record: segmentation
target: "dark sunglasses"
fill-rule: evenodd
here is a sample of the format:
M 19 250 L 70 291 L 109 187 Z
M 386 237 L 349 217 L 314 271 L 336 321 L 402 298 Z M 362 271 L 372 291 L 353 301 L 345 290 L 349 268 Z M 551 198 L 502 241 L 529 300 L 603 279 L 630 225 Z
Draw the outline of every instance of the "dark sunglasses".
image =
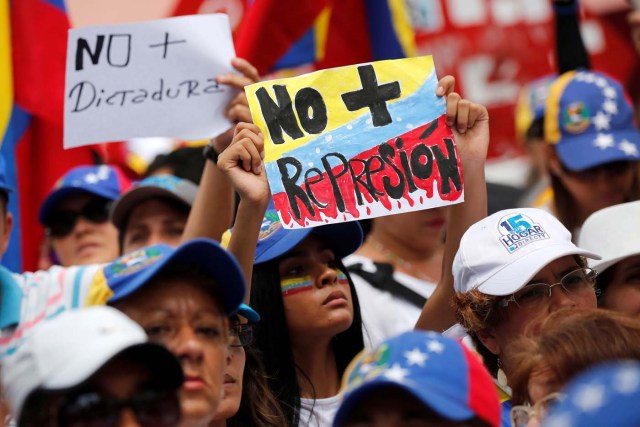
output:
M 68 397 L 60 408 L 59 413 L 59 426 L 64 427 L 116 427 L 120 426 L 121 413 L 124 408 L 131 408 L 139 424 L 143 427 L 173 427 L 178 425 L 181 416 L 179 399 L 176 391 L 145 390 L 137 392 L 131 399 L 121 400 L 111 396 L 105 395 L 97 391 L 87 391 L 78 393 Z
M 248 323 L 244 324 L 236 323 L 238 324 L 231 325 L 229 330 L 230 344 L 228 344 L 232 347 L 244 347 L 252 344 L 254 340 L 254 329 L 253 325 Z
M 79 217 L 82 217 L 94 223 L 103 223 L 107 221 L 109 217 L 109 211 L 112 201 L 104 198 L 99 197 L 91 200 L 78 212 L 72 211 L 54 211 L 47 217 L 44 224 L 50 237 L 61 238 L 66 236 L 73 231 Z

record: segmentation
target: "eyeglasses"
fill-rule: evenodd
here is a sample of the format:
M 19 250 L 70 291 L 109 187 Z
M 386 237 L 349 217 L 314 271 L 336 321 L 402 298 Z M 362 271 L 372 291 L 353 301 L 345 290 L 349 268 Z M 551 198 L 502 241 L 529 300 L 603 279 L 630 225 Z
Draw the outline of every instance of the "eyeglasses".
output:
M 520 405 L 512 407 L 510 411 L 511 427 L 527 427 L 530 420 L 535 419 L 539 422 L 546 418 L 549 411 L 554 405 L 563 401 L 566 397 L 566 395 L 562 393 L 553 393 L 546 396 L 534 405 Z
M 558 283 L 553 284 L 539 283 L 535 283 L 527 285 L 518 292 L 505 299 L 501 300 L 499 304 L 503 307 L 507 307 L 510 302 L 514 302 L 518 306 L 530 307 L 537 306 L 548 301 L 552 294 L 552 288 L 556 286 L 561 286 L 562 290 L 568 295 L 583 295 L 595 291 L 595 279 L 597 275 L 596 271 L 589 268 L 579 268 L 565 275 Z
M 59 411 L 59 425 L 69 427 L 118 427 L 120 423 L 121 413 L 123 409 L 127 407 L 131 408 L 137 420 L 142 427 L 173 427 L 178 425 L 181 416 L 179 399 L 176 391 L 165 391 L 148 390 L 138 392 L 130 399 L 122 400 L 94 391 L 84 392 L 70 396 L 61 407 Z
M 230 347 L 245 347 L 253 343 L 254 339 L 254 329 L 252 324 L 247 323 L 245 324 L 238 323 L 231 326 L 229 330 Z
M 630 172 L 636 167 L 637 162 L 625 161 L 618 161 L 616 162 L 607 163 L 602 165 L 579 171 L 572 171 L 563 166 L 562 169 L 565 174 L 582 181 L 589 182 L 595 181 L 602 173 L 609 177 L 614 177 L 621 176 Z
M 71 211 L 54 211 L 45 219 L 45 226 L 50 237 L 61 238 L 66 236 L 73 231 L 79 217 L 82 217 L 94 223 L 102 223 L 108 220 L 109 216 L 109 211 L 112 201 L 104 198 L 98 197 L 88 202 L 79 212 Z

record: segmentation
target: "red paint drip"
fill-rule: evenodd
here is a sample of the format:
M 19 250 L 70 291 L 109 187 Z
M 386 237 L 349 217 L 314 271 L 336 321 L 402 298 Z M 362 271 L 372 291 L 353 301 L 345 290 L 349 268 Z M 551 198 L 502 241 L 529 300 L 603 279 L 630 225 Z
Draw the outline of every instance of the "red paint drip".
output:
M 444 114 L 437 119 L 437 127 L 426 139 L 419 139 L 431 123 L 423 125 L 386 142 L 395 150 L 394 156 L 389 158 L 396 169 L 387 163 L 381 162 L 374 156 L 381 156 L 379 150 L 382 144 L 356 155 L 348 164 L 352 171 L 338 176 L 346 167 L 342 164 L 332 169 L 344 201 L 345 213 L 338 211 L 334 193 L 326 170 L 322 175 L 324 179 L 320 182 L 314 183 L 311 190 L 320 203 L 329 204 L 325 209 L 313 204 L 313 215 L 303 203 L 297 202 L 302 218 L 296 219 L 285 192 L 274 194 L 274 201 L 281 213 L 285 223 L 295 222 L 304 226 L 308 221 L 321 222 L 329 222 L 326 218 L 322 219 L 321 213 L 328 218 L 336 219 L 341 215 L 342 220 L 347 220 L 346 212 L 355 218 L 360 218 L 356 189 L 360 191 L 364 206 L 375 201 L 374 195 L 366 185 L 352 178 L 352 173 L 356 176 L 363 174 L 361 180 L 372 185 L 374 190 L 384 194 L 375 194 L 378 200 L 387 210 L 391 210 L 394 199 L 385 191 L 384 184 L 396 186 L 401 182 L 397 171 L 404 175 L 405 184 L 402 196 L 412 207 L 415 203 L 411 197 L 406 168 L 402 165 L 400 152 L 406 153 L 409 159 L 414 149 L 420 145 L 428 146 L 433 153 L 433 147 L 439 147 L 440 151 L 448 155 L 445 138 L 453 140 L 452 131 L 446 126 Z M 454 201 L 461 197 L 463 189 L 457 190 L 451 182 L 451 191 L 447 194 L 442 193 L 443 183 L 438 164 L 434 156 L 431 175 L 423 179 L 412 174 L 415 187 L 424 191 L 428 199 L 434 196 L 434 181 L 441 200 Z M 456 147 L 455 152 L 456 165 L 462 181 L 464 181 L 458 152 Z M 380 168 L 383 170 L 371 174 L 367 177 L 365 170 L 365 163 L 369 165 L 369 171 Z M 402 148 L 397 150 L 398 138 L 402 138 Z M 422 154 L 419 158 L 421 163 L 426 163 L 426 157 Z M 300 185 L 303 190 L 308 191 L 305 185 Z M 368 206 L 366 210 L 368 216 L 371 211 Z M 422 204 L 423 200 L 421 195 L 419 199 Z M 398 208 L 401 203 L 397 201 Z

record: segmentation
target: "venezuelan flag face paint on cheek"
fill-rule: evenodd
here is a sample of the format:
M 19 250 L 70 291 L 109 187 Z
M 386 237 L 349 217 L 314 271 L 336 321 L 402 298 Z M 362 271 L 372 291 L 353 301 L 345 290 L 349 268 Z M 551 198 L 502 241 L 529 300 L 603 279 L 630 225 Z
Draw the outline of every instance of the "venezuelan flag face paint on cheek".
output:
M 284 280 L 281 281 L 281 291 L 283 296 L 288 296 L 303 292 L 312 290 L 313 286 L 313 278 L 310 276 L 306 276 L 302 277 L 298 277 Z
M 300 277 L 287 279 L 281 281 L 281 291 L 283 296 L 288 296 L 303 292 L 308 291 L 313 289 L 314 278 L 311 276 Z M 346 274 L 339 269 L 335 269 L 337 276 L 338 284 L 348 286 L 349 284 Z

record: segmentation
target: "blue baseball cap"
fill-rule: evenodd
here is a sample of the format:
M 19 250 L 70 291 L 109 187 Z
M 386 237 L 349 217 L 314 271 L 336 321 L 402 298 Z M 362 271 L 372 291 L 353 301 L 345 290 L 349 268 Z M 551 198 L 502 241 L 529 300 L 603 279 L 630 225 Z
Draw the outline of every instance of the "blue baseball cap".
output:
M 545 140 L 555 146 L 556 151 L 564 166 L 571 170 L 578 171 L 617 161 L 640 161 L 640 134 L 634 120 L 634 110 L 621 84 L 615 80 L 601 73 L 589 71 L 573 71 L 563 74 L 550 86 L 545 115 Z
M 517 137 L 521 140 L 525 140 L 526 135 L 534 121 L 543 118 L 545 113 L 545 108 L 550 86 L 558 75 L 548 75 L 539 78 L 528 83 L 521 88 L 516 105 L 515 112 L 515 121 Z
M 3 191 L 7 193 L 14 191 L 12 187 L 8 185 L 7 181 L 6 172 L 6 163 L 3 156 L 0 156 L 0 191 Z
M 255 323 L 260 322 L 261 318 L 258 312 L 256 311 L 251 307 L 246 304 L 242 303 L 239 307 L 236 314 L 237 314 L 247 319 L 250 323 Z
M 39 220 L 43 225 L 47 218 L 53 211 L 58 203 L 64 198 L 71 195 L 86 193 L 107 199 L 114 200 L 118 198 L 122 192 L 126 191 L 131 185 L 130 181 L 117 167 L 106 165 L 82 166 L 73 168 L 58 180 L 40 208 L 39 215 Z
M 184 206 L 185 210 L 190 210 L 197 194 L 198 186 L 190 181 L 171 175 L 159 175 L 152 176 L 135 183 L 131 189 L 120 196 L 116 201 L 111 210 L 110 215 L 112 223 L 118 228 L 123 228 L 131 211 L 140 203 L 151 198 L 162 198 L 174 200 Z
M 335 416 L 334 427 L 342 426 L 347 419 L 350 412 L 374 390 L 392 388 L 404 390 L 445 419 L 456 421 L 463 421 L 478 417 L 492 426 L 500 426 L 501 409 L 495 385 L 489 373 L 478 356 L 460 342 L 434 332 L 412 331 L 384 341 L 372 350 L 366 350 L 354 359 L 344 375 L 343 386 L 346 390 L 343 401 Z
M 264 216 L 260 231 L 255 255 L 254 264 L 261 264 L 275 259 L 287 253 L 301 242 L 309 235 L 313 233 L 323 239 L 335 253 L 341 259 L 354 252 L 359 248 L 363 240 L 363 232 L 358 222 L 355 221 L 329 224 L 312 228 L 296 229 L 288 229 L 284 228 L 272 202 L 271 202 Z
M 605 363 L 587 371 L 574 378 L 565 389 L 567 398 L 552 408 L 547 418 L 542 422 L 543 427 L 572 427 L 595 426 L 634 427 L 640 426 L 640 411 L 637 406 L 640 401 L 640 363 L 636 360 L 630 360 Z
M 175 248 L 164 244 L 159 244 L 131 252 L 106 265 L 102 272 L 103 280 L 95 280 L 87 301 L 87 305 L 110 304 L 122 300 L 144 286 L 148 282 L 159 274 L 164 267 L 175 264 L 182 264 L 199 269 L 216 281 L 217 285 L 214 291 L 220 299 L 226 315 L 230 315 L 236 313 L 243 300 L 246 290 L 244 277 L 239 265 L 233 256 L 216 242 L 209 239 L 200 238 L 191 240 Z

